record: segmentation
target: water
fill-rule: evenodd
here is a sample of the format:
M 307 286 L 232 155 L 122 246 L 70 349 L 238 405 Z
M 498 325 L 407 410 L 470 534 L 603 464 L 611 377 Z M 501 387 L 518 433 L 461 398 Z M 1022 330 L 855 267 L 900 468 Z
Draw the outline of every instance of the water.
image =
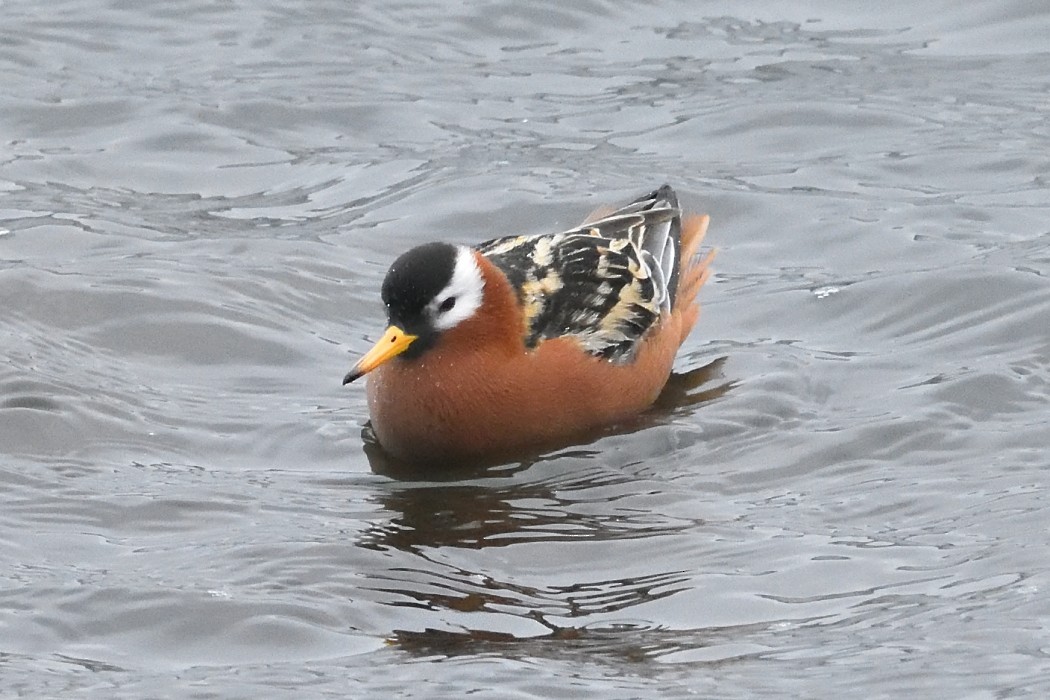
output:
M 1050 689 L 1050 567 L 1047 504 L 1050 361 L 1050 188 L 1050 12 L 1039 2 L 933 2 L 841 8 L 839 3 L 441 3 L 6 2 L 0 5 L 0 300 L 0 694 L 27 697 L 514 697 L 1043 697 Z M 454 477 L 393 474 L 370 464 L 361 435 L 367 412 L 362 388 L 339 386 L 350 363 L 383 330 L 377 290 L 389 261 L 412 244 L 439 238 L 461 242 L 570 227 L 600 203 L 617 203 L 665 181 L 675 185 L 686 207 L 713 215 L 709 241 L 720 250 L 701 321 L 675 365 L 698 382 L 701 401 L 656 413 L 640 426 L 528 462 Z

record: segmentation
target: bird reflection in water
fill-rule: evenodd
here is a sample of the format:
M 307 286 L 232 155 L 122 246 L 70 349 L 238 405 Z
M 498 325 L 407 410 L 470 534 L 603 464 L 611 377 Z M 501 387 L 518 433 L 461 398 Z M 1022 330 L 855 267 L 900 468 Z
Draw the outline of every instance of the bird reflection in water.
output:
M 583 437 L 576 446 L 503 464 L 449 465 L 449 470 L 420 469 L 393 461 L 366 432 L 365 451 L 374 472 L 392 478 L 380 497 L 382 507 L 392 515 L 363 533 L 357 544 L 368 549 L 402 551 L 420 557 L 420 567 L 402 568 L 375 575 L 372 590 L 390 594 L 398 606 L 466 613 L 512 614 L 539 634 L 522 635 L 462 626 L 459 631 L 425 629 L 420 631 L 394 630 L 390 642 L 407 650 L 429 653 L 463 653 L 477 644 L 524 642 L 535 643 L 542 639 L 610 642 L 610 627 L 566 626 L 553 623 L 550 619 L 580 618 L 622 610 L 678 592 L 687 584 L 688 572 L 665 572 L 655 575 L 584 583 L 563 587 L 537 588 L 495 579 L 484 573 L 452 569 L 430 557 L 435 548 L 480 549 L 530 543 L 630 540 L 676 534 L 693 525 L 693 521 L 678 521 L 660 514 L 620 507 L 617 501 L 634 496 L 636 488 L 616 489 L 640 480 L 630 469 L 609 469 L 601 460 L 602 451 L 588 444 L 600 438 L 637 433 L 693 411 L 699 405 L 724 395 L 734 385 L 722 375 L 725 358 L 720 358 L 700 368 L 672 376 L 654 407 L 630 423 Z M 627 495 L 608 497 L 608 508 L 578 507 L 593 500 L 595 489 Z M 555 470 L 555 462 L 576 462 Z

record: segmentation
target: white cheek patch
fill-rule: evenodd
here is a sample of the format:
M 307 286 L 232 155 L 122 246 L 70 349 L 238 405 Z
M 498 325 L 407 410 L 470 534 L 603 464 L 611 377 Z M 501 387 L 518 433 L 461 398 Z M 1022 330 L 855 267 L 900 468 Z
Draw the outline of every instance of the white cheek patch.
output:
M 472 249 L 459 245 L 452 277 L 447 286 L 435 296 L 428 307 L 435 328 L 442 331 L 447 330 L 473 315 L 481 305 L 483 296 L 484 282 Z M 442 306 L 451 298 L 456 298 L 453 307 L 443 312 Z

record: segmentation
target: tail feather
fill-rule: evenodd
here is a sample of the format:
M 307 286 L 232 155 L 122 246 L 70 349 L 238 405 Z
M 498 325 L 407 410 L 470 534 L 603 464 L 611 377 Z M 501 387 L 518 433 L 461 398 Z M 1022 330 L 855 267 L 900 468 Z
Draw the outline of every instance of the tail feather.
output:
M 674 311 L 680 314 L 682 319 L 681 341 L 685 341 L 699 317 L 700 306 L 697 297 L 699 290 L 709 278 L 711 273 L 710 265 L 716 252 L 712 250 L 702 257 L 699 254 L 699 248 L 706 234 L 710 219 L 704 215 L 690 217 L 683 221 L 681 239 L 681 262 Z

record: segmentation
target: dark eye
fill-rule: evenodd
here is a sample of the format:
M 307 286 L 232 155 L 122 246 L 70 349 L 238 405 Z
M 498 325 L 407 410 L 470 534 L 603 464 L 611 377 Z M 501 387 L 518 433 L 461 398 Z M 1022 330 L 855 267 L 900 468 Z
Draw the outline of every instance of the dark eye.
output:
M 453 296 L 446 299 L 440 304 L 439 309 L 440 313 L 446 313 L 454 308 L 456 303 L 456 297 Z

